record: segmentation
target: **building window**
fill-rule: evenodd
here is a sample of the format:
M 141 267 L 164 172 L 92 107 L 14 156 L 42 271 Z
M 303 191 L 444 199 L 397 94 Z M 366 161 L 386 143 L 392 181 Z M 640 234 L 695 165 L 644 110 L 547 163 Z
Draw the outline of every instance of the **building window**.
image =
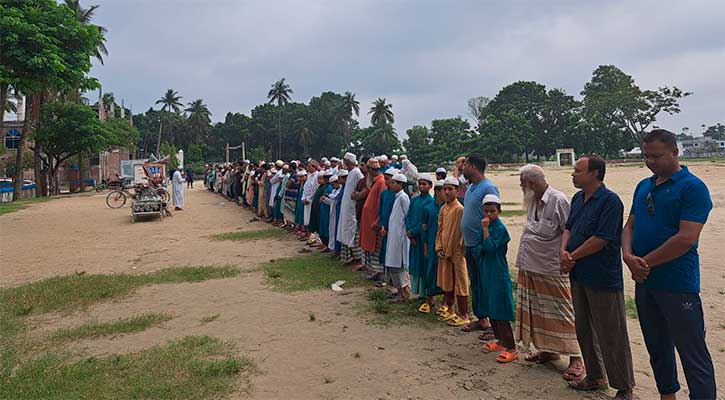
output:
M 13 128 L 8 131 L 5 135 L 4 142 L 6 149 L 18 149 L 21 137 L 20 131 Z

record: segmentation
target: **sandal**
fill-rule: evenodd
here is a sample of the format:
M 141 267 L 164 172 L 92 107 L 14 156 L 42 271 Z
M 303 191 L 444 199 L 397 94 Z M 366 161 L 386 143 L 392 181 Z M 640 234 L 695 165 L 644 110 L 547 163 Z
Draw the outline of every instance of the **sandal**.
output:
M 584 379 L 586 375 L 586 371 L 585 367 L 581 364 L 577 367 L 569 367 L 563 374 L 563 379 L 572 382 L 576 382 L 580 381 Z
M 496 361 L 500 363 L 508 363 L 518 359 L 519 354 L 518 350 L 511 351 L 507 350 L 504 350 L 503 352 L 496 357 Z
M 499 342 L 490 342 L 483 345 L 482 350 L 486 353 L 499 352 L 506 351 L 506 348 L 498 343 Z
M 456 316 L 455 312 L 450 312 L 446 311 L 442 313 L 441 313 L 439 317 L 438 318 L 439 321 L 445 322 L 455 317 L 457 317 Z
M 469 319 L 464 319 L 461 317 L 457 315 L 454 316 L 454 317 L 447 321 L 447 325 L 454 327 L 460 327 L 471 323 Z
M 487 342 L 495 339 L 495 336 L 492 328 L 486 328 L 478 337 L 479 341 Z
M 482 330 L 486 329 L 482 327 L 480 323 L 481 322 L 480 320 L 476 320 L 465 326 L 462 329 L 463 332 L 470 332 Z
M 577 381 L 569 381 L 569 387 L 576 390 L 585 391 L 600 390 L 600 389 L 604 390 L 608 389 L 608 383 L 599 383 L 595 381 L 585 377 Z
M 444 304 L 440 306 L 439 306 L 436 312 L 437 315 L 441 315 L 446 312 L 447 312 L 449 308 Z
M 424 314 L 428 314 L 431 312 L 431 308 L 430 304 L 426 303 L 422 303 L 424 304 L 421 304 L 417 311 Z

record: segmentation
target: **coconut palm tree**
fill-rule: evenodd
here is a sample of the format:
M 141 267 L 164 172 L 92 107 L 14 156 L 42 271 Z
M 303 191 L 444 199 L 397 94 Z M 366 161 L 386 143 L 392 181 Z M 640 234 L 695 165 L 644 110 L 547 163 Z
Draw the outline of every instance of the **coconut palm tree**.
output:
M 370 108 L 369 114 L 371 114 L 371 123 L 376 126 L 381 126 L 394 123 L 394 114 L 392 111 L 392 104 L 386 103 L 386 99 L 382 98 L 379 98 L 373 102 L 373 107 Z
M 161 110 L 171 112 L 173 109 L 173 112 L 180 112 L 183 105 L 181 102 L 182 97 L 177 92 L 172 89 L 168 89 L 166 93 L 160 99 L 155 102 L 155 104 L 162 104 Z
M 395 148 L 398 139 L 393 126 L 388 123 L 379 125 L 376 125 L 369 139 L 376 151 L 376 153 L 386 154 Z
M 92 25 L 91 22 L 99 5 L 94 5 L 84 9 L 80 4 L 80 0 L 65 0 L 65 5 L 69 7 L 74 13 L 78 21 L 86 25 Z M 101 34 L 101 38 L 95 49 L 94 56 L 102 64 L 104 63 L 103 56 L 109 54 L 105 44 L 105 35 L 108 29 L 102 26 L 94 25 L 98 28 Z
M 349 116 L 351 118 L 353 114 L 359 117 L 360 108 L 359 103 L 355 98 L 355 94 L 348 91 L 343 94 L 342 106 Z
M 281 107 L 288 104 L 291 99 L 290 95 L 294 92 L 289 85 L 285 82 L 285 78 L 282 78 L 271 85 L 271 88 L 267 96 L 269 100 L 269 104 L 276 104 L 278 108 L 278 158 L 281 158 Z
M 189 113 L 188 120 L 191 126 L 196 127 L 196 138 L 195 143 L 199 142 L 202 130 L 209 126 L 211 122 L 211 113 L 207 105 L 203 103 L 203 99 L 198 99 L 188 103 L 189 107 L 184 110 Z

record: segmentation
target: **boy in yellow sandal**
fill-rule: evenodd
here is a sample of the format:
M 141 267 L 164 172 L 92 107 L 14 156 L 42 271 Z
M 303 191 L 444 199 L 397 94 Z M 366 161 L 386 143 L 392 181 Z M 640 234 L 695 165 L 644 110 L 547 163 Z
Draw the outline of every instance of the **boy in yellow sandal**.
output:
M 469 324 L 468 311 L 469 279 L 464 255 L 463 240 L 460 225 L 463 212 L 463 207 L 456 197 L 460 181 L 453 177 L 445 178 L 442 193 L 445 203 L 440 209 L 438 223 L 438 230 L 435 243 L 435 249 L 438 256 L 438 264 L 437 283 L 444 293 L 444 304 L 439 311 L 439 320 L 446 321 L 448 325 L 457 327 Z M 458 315 L 454 310 L 454 299 L 458 304 Z
M 505 226 L 498 217 L 501 211 L 501 206 L 499 197 L 493 194 L 487 194 L 482 201 L 483 213 L 484 217 L 481 221 L 483 239 L 474 249 L 478 259 L 478 263 L 468 268 L 478 268 L 478 273 L 481 278 L 476 289 L 479 294 L 475 299 L 477 309 L 483 310 L 485 315 L 489 318 L 496 341 L 487 342 L 483 347 L 483 352 L 500 352 L 495 361 L 506 363 L 516 360 L 519 356 L 510 322 L 515 319 L 512 292 L 512 288 L 506 255 L 510 237 Z

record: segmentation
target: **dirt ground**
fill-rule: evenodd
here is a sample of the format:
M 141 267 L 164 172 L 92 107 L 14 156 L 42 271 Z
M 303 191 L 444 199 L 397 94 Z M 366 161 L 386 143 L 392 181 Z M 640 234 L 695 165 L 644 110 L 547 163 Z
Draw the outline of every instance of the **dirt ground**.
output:
M 131 224 L 128 208 L 113 210 L 106 207 L 103 194 L 58 199 L 0 217 L 0 286 L 12 286 L 48 277 L 82 271 L 89 273 L 142 273 L 170 266 L 191 265 L 236 265 L 244 272 L 237 278 L 186 284 L 148 286 L 120 301 L 99 304 L 86 311 L 67 315 L 47 314 L 32 321 L 40 333 L 92 321 L 107 321 L 147 312 L 171 313 L 175 319 L 140 333 L 76 342 L 73 346 L 93 354 L 132 352 L 187 335 L 208 335 L 232 341 L 241 352 L 255 359 L 261 371 L 253 380 L 252 394 L 238 393 L 231 398 L 276 399 L 560 399 L 605 398 L 600 394 L 574 393 L 559 376 L 565 365 L 541 366 L 518 361 L 506 366 L 495 363 L 493 355 L 483 355 L 475 335 L 444 327 L 423 328 L 411 326 L 387 327 L 369 324 L 357 305 L 365 299 L 359 289 L 342 296 L 326 290 L 293 295 L 273 292 L 263 283 L 263 274 L 255 267 L 267 260 L 296 255 L 302 244 L 292 238 L 239 242 L 209 241 L 210 234 L 266 228 L 261 222 L 249 222 L 252 214 L 206 191 L 199 185 L 186 193 L 186 209 L 170 218 Z M 708 330 L 708 341 L 720 386 L 725 385 L 725 273 L 722 267 L 722 239 L 725 228 L 725 163 L 697 163 L 690 168 L 708 184 L 715 206 L 700 240 L 702 294 Z M 642 399 L 656 399 L 654 383 L 637 320 L 628 321 L 638 386 L 637 393 Z M 605 183 L 620 195 L 628 210 L 635 184 L 650 172 L 637 166 L 610 167 Z M 501 189 L 503 202 L 521 202 L 516 171 L 490 173 L 490 177 Z M 572 196 L 574 192 L 568 170 L 547 170 L 550 184 Z M 509 251 L 509 263 L 513 264 L 524 216 L 504 219 L 513 239 Z M 626 294 L 632 296 L 633 286 L 626 273 Z M 217 314 L 221 316 L 206 324 L 201 319 Z M 311 323 L 308 316 L 312 312 L 318 317 Z

